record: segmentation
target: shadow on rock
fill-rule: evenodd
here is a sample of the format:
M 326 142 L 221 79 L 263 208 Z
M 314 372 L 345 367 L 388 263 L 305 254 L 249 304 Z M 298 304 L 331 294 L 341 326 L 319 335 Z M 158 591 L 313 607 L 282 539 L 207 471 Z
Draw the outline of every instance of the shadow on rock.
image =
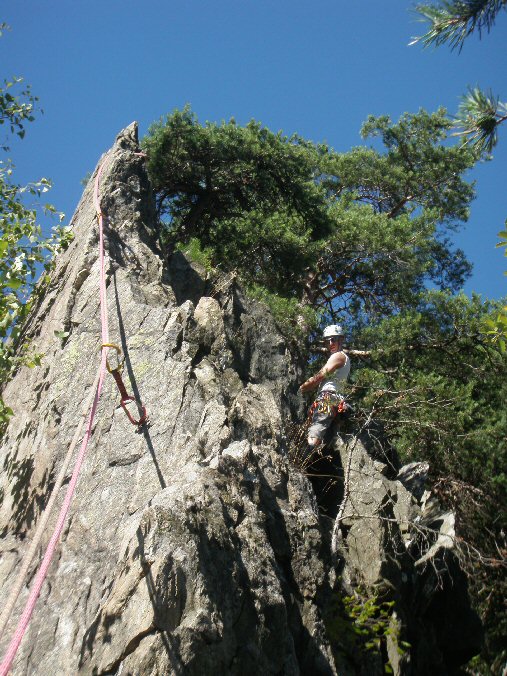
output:
M 48 481 L 49 472 L 47 468 L 38 486 L 32 487 L 31 482 L 34 471 L 34 457 L 28 457 L 22 460 L 17 460 L 16 456 L 12 457 L 9 453 L 4 460 L 4 469 L 10 482 L 14 508 L 11 516 L 15 535 L 22 535 L 31 528 L 37 516 L 44 508 L 51 493 L 54 481 Z
M 293 640 L 299 668 L 301 674 L 320 676 L 327 676 L 334 673 L 329 663 L 329 657 L 324 654 L 318 642 L 305 625 L 302 611 L 308 591 L 301 587 L 301 581 L 297 580 L 298 575 L 294 572 L 292 563 L 294 559 L 293 552 L 294 545 L 291 541 L 284 515 L 278 504 L 278 499 L 286 497 L 273 489 L 258 466 L 258 475 L 260 479 L 260 510 L 264 513 L 266 520 L 266 530 L 277 564 L 274 568 L 284 597 L 289 629 Z M 317 588 L 315 592 L 315 600 L 318 606 L 322 607 L 325 602 L 326 590 Z
M 164 272 L 164 281 L 170 285 L 174 293 L 178 306 L 189 300 L 196 305 L 201 297 L 205 294 L 206 287 L 206 283 L 199 273 L 181 252 L 177 251 L 171 256 L 170 263 Z
M 121 309 L 115 273 L 113 277 L 115 294 L 115 298 L 120 336 L 122 350 L 124 355 L 127 372 L 132 390 L 138 409 L 141 410 L 142 401 L 130 359 L 125 330 Z M 167 485 L 160 468 L 156 455 L 149 431 L 149 424 L 144 424 L 140 430 L 144 437 L 149 451 L 153 461 L 159 482 L 162 489 L 166 488 Z

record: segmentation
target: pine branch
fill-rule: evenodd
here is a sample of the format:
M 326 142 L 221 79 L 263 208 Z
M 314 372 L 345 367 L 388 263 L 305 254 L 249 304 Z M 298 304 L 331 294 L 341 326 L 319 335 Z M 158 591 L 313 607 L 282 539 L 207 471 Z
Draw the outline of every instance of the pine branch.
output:
M 507 8 L 507 0 L 441 0 L 439 4 L 422 4 L 416 5 L 415 10 L 421 17 L 421 21 L 427 21 L 430 25 L 428 30 L 424 35 L 413 38 L 410 45 L 422 42 L 425 48 L 431 45 L 439 46 L 445 43 L 449 43 L 452 49 L 462 49 L 465 39 L 477 29 L 481 38 L 483 30 L 490 31 L 500 10 Z
M 479 154 L 490 153 L 498 141 L 498 126 L 507 119 L 507 104 L 502 102 L 490 92 L 485 92 L 476 87 L 469 89 L 468 93 L 462 98 L 456 117 L 456 125 L 462 129 L 452 135 L 457 136 L 462 136 L 464 143 L 472 145 Z

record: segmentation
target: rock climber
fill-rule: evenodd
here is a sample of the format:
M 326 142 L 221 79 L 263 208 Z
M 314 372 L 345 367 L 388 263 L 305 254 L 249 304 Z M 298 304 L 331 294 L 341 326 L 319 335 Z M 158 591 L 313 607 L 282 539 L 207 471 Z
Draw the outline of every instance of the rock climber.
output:
M 328 325 L 322 333 L 329 353 L 329 357 L 324 367 L 300 386 L 299 390 L 304 393 L 312 390 L 319 386 L 319 392 L 310 410 L 311 418 L 311 424 L 308 430 L 308 455 L 322 445 L 327 433 L 338 413 L 345 413 L 348 407 L 343 396 L 343 387 L 350 373 L 350 359 L 342 350 L 345 336 L 343 329 L 340 325 Z

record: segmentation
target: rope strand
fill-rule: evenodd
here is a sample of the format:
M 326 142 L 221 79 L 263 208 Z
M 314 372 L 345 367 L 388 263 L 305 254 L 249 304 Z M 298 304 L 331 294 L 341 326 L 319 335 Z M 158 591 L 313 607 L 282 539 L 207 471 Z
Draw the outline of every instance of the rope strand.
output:
M 0 617 L 0 635 L 2 635 L 9 619 L 22 587 L 48 522 L 58 494 L 64 481 L 72 456 L 81 436 L 83 428 L 97 389 L 100 373 L 100 369 L 96 376 L 89 395 L 83 408 L 81 418 L 68 450 L 46 506 L 37 524 L 37 529 L 29 548 L 24 555 L 21 567 L 19 571 L 12 589 Z

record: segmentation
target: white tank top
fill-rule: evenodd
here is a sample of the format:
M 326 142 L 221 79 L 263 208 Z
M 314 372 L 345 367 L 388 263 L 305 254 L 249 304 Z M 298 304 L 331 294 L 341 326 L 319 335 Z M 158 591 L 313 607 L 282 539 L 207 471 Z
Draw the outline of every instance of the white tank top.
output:
M 326 379 L 321 386 L 319 392 L 328 392 L 341 393 L 343 390 L 343 385 L 349 376 L 351 365 L 348 355 L 345 355 L 345 364 L 328 375 Z

